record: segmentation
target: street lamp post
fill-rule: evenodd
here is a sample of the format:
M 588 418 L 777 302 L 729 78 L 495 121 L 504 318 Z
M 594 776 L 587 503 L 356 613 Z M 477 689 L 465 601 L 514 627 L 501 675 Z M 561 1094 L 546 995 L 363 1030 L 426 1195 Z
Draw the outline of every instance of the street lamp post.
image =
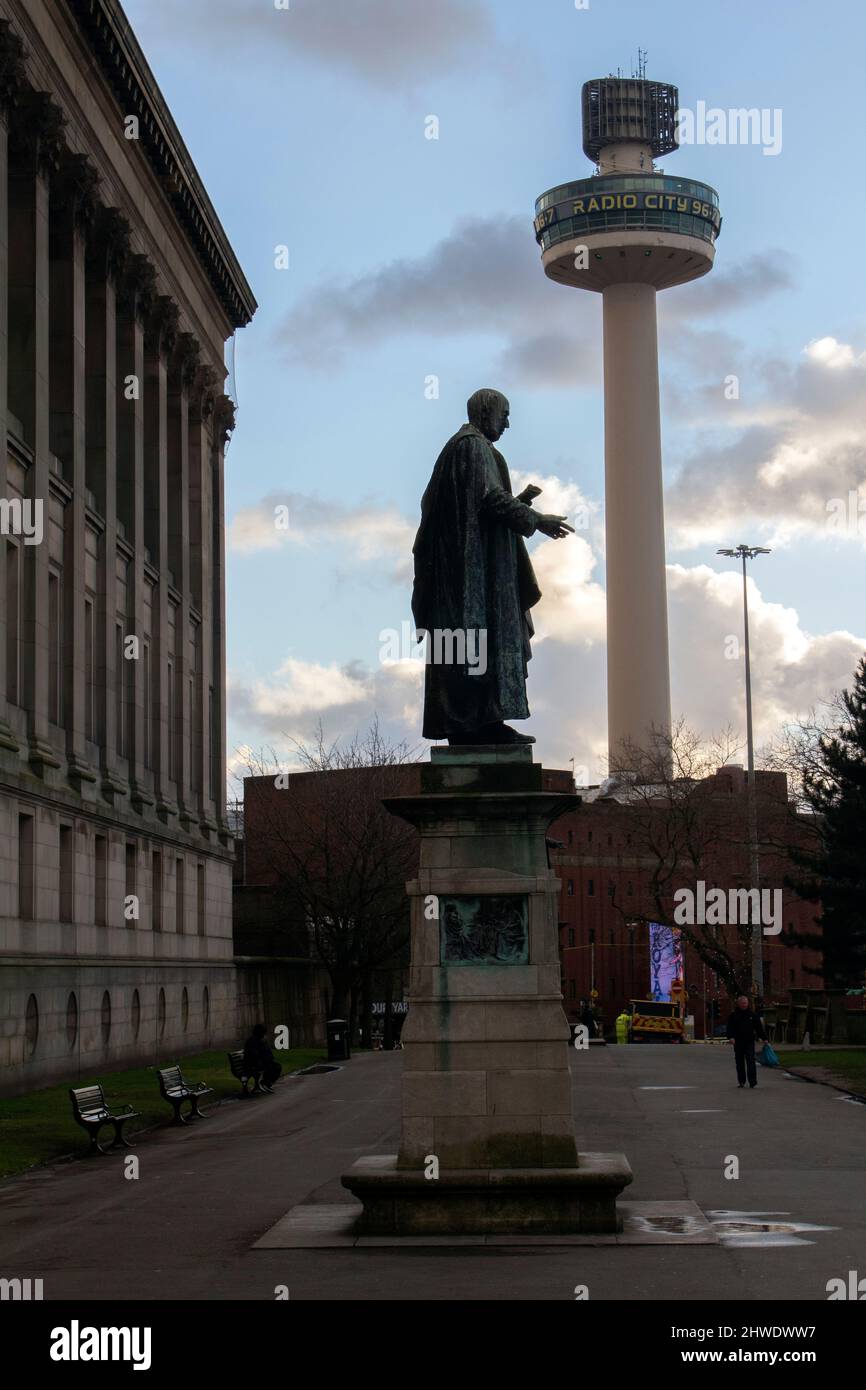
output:
M 757 826 L 752 709 L 747 577 L 747 561 L 761 554 L 771 553 L 768 548 L 748 546 L 742 543 L 732 549 L 718 549 L 717 554 L 732 558 L 740 558 L 742 563 L 743 586 L 745 675 L 747 742 L 747 798 L 748 830 L 752 886 L 760 892 L 760 868 Z M 763 931 L 759 910 L 757 922 L 752 923 L 751 944 L 752 987 L 755 995 L 763 998 Z

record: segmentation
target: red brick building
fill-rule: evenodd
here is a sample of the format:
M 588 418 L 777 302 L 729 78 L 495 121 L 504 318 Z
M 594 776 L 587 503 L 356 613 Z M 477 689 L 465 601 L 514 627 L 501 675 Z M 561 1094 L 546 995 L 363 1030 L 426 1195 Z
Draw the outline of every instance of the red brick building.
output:
M 563 847 L 552 851 L 552 861 L 561 873 L 560 940 L 564 1006 L 570 1022 L 578 1021 L 580 1002 L 597 990 L 596 1004 L 607 1028 L 629 999 L 650 997 L 649 929 L 645 918 L 653 920 L 650 880 L 658 859 L 647 851 L 647 809 L 588 787 L 582 807 L 558 821 L 550 833 Z M 790 811 L 785 774 L 757 772 L 756 778 L 762 885 L 781 892 L 782 933 L 764 937 L 764 998 L 767 1003 L 783 1000 L 792 987 L 819 987 L 820 979 L 808 971 L 820 968 L 820 953 L 790 945 L 788 932 L 815 932 L 815 905 L 801 900 L 783 885 L 792 868 L 786 847 L 803 833 L 803 823 Z M 712 804 L 715 830 L 704 830 L 702 875 L 708 887 L 736 888 L 749 887 L 746 776 L 741 767 L 724 767 L 701 785 L 701 791 Z M 685 983 L 697 1038 L 712 1030 L 713 1017 L 727 1014 L 729 992 L 717 974 L 705 965 L 688 943 L 685 950 Z M 721 928 L 733 957 L 743 957 L 735 929 Z M 675 873 L 670 886 L 690 886 L 685 866 L 680 880 Z M 663 816 L 667 807 L 661 802 L 657 814 Z M 668 912 L 674 901 L 665 894 Z
M 583 804 L 551 827 L 551 861 L 561 874 L 560 937 L 564 1007 L 570 1022 L 578 1021 L 580 1000 L 597 991 L 596 1006 L 607 1028 L 630 998 L 646 998 L 650 991 L 649 930 L 645 919 L 653 920 L 649 887 L 655 864 L 646 850 L 647 802 L 639 808 L 602 787 L 581 789 Z M 757 790 L 762 884 L 782 890 L 783 930 L 778 937 L 764 937 L 765 1001 L 783 1001 L 791 987 L 817 987 L 821 980 L 807 971 L 820 967 L 820 954 L 787 943 L 787 933 L 814 931 L 815 908 L 784 889 L 784 877 L 791 867 L 785 847 L 799 834 L 797 818 L 790 811 L 784 774 L 757 773 Z M 343 779 L 347 789 L 359 772 L 292 773 L 286 785 L 276 786 L 274 776 L 245 778 L 243 883 L 236 886 L 236 950 L 248 933 L 250 916 L 242 906 L 255 897 L 254 918 L 262 926 L 262 894 L 277 886 L 278 839 L 298 816 L 297 828 L 321 801 L 322 779 Z M 742 768 L 726 767 L 700 785 L 700 794 L 713 808 L 700 870 L 710 887 L 748 887 L 746 778 Z M 727 1013 L 729 992 L 722 980 L 688 946 L 685 953 L 685 980 L 698 1038 L 711 1031 L 714 1015 Z M 257 932 L 255 951 L 296 958 L 296 969 L 315 966 L 300 920 L 271 922 L 272 937 L 263 945 Z M 387 795 L 412 795 L 420 792 L 420 763 L 387 768 Z M 574 790 L 571 772 L 551 769 L 544 772 L 544 789 L 568 793 Z M 652 814 L 663 819 L 666 807 L 662 801 Z

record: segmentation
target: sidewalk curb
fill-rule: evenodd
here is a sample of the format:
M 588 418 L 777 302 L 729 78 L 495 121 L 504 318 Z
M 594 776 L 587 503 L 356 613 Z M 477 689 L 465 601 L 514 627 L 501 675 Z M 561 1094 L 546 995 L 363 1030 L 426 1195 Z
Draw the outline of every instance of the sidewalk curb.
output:
M 823 1078 L 816 1077 L 808 1074 L 806 1069 L 799 1069 L 789 1066 L 780 1068 L 798 1079 L 802 1079 L 812 1084 L 822 1085 L 838 1091 L 866 1104 L 866 1094 L 851 1090 L 846 1086 L 841 1085 Z

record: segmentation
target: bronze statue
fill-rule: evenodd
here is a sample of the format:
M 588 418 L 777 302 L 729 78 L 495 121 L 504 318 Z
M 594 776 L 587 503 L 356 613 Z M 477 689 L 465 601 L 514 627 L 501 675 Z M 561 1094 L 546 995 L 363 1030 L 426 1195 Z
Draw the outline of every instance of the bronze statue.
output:
M 443 448 L 421 502 L 421 521 L 413 549 L 415 572 L 412 609 L 418 635 L 427 634 L 423 735 L 431 740 L 447 738 L 450 744 L 534 743 L 534 738 L 506 726 L 505 719 L 527 719 L 526 677 L 533 627 L 529 611 L 541 597 L 524 541 L 537 530 L 556 540 L 574 531 L 561 516 L 536 513 L 530 504 L 542 490 L 530 484 L 517 498 L 513 495 L 505 457 L 493 446 L 509 425 L 509 401 L 498 391 L 483 388 L 468 399 L 468 421 Z

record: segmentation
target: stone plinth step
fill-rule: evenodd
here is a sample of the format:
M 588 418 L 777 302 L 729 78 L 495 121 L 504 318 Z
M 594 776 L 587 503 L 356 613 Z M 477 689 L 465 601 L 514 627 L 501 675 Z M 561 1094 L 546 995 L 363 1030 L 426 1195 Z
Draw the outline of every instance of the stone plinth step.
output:
M 441 1170 L 437 1178 L 427 1178 L 422 1170 L 397 1168 L 396 1156 L 376 1156 L 374 1164 L 361 1159 L 340 1181 L 364 1206 L 356 1228 L 359 1235 L 488 1235 L 615 1234 L 623 1228 L 616 1206 L 616 1198 L 634 1177 L 625 1156 L 617 1153 L 579 1153 L 577 1167 Z

